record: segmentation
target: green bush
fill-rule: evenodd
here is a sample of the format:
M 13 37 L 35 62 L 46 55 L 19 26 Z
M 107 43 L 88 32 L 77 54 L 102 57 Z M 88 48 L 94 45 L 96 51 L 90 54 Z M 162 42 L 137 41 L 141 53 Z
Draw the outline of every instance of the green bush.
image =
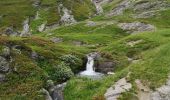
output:
M 63 62 L 62 61 L 59 65 L 55 66 L 54 70 L 54 74 L 52 75 L 52 79 L 55 80 L 61 81 L 65 81 L 72 77 L 74 75 L 69 66 Z
M 63 56 L 59 58 L 61 59 L 61 60 L 69 66 L 71 67 L 69 68 L 71 68 L 74 73 L 75 71 L 75 73 L 79 71 L 82 65 L 82 60 L 75 56 L 70 54 L 66 55 Z

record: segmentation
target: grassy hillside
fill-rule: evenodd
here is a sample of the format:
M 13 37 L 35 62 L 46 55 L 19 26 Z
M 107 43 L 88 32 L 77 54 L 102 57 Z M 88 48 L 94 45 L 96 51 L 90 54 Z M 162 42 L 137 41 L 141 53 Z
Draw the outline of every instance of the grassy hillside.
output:
M 136 13 L 132 7 L 125 10 L 122 15 L 112 16 L 107 16 L 107 14 L 119 4 L 123 0 L 114 0 L 107 4 L 103 4 L 104 13 L 93 17 L 96 10 L 90 0 L 42 0 L 37 8 L 32 6 L 38 0 L 0 0 L 0 32 L 1 32 L 8 27 L 12 26 L 17 30 L 21 30 L 23 21 L 30 16 L 30 24 L 33 34 L 32 36 L 23 38 L 19 37 L 14 37 L 0 36 L 0 56 L 7 60 L 10 66 L 8 73 L 0 73 L 6 76 L 2 83 L 0 79 L 0 100 L 41 100 L 46 99 L 42 92 L 42 88 L 47 88 L 48 80 L 52 80 L 56 84 L 62 83 L 67 81 L 67 84 L 64 90 L 64 100 L 105 100 L 104 94 L 108 88 L 121 78 L 126 77 L 130 73 L 127 80 L 133 85 L 132 89 L 128 92 L 123 93 L 119 99 L 122 100 L 131 100 L 137 95 L 137 91 L 135 83 L 135 79 L 140 79 L 142 83 L 149 87 L 153 91 L 157 88 L 165 84 L 170 72 L 169 64 L 170 50 L 169 44 L 170 38 L 170 9 L 160 10 L 156 11 L 155 15 L 148 18 L 135 18 L 134 16 Z M 101 80 L 95 80 L 76 76 L 76 74 L 85 68 L 85 55 L 91 52 L 99 52 L 102 58 L 111 61 L 116 62 L 114 69 L 114 75 L 107 75 Z M 58 7 L 61 3 L 71 11 L 75 18 L 79 22 L 71 25 L 62 26 L 42 32 L 37 32 L 37 28 L 43 23 L 47 23 L 47 25 L 57 24 L 61 17 L 58 10 Z M 150 24 L 156 27 L 157 30 L 141 32 L 135 34 L 129 33 L 117 26 L 120 23 L 130 23 L 132 22 L 142 22 L 146 24 Z M 33 20 L 38 10 L 39 14 L 39 19 Z M 54 42 L 53 39 L 61 39 L 61 41 Z M 6 48 L 9 48 L 9 54 L 6 54 Z M 142 1 L 135 0 L 135 2 L 141 3 Z M 148 2 L 156 2 L 154 0 Z M 92 26 L 88 24 L 92 22 Z M 134 61 L 129 61 L 130 58 Z

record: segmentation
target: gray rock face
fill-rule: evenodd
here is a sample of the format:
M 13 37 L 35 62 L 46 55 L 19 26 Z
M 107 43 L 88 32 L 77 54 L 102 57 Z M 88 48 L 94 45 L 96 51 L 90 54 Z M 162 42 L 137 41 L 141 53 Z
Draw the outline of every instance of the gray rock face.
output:
M 124 30 L 131 32 L 139 32 L 148 31 L 152 31 L 156 29 L 153 25 L 143 23 L 139 22 L 133 22 L 131 23 L 122 23 L 118 24 L 119 27 Z
M 64 25 L 66 25 L 76 23 L 76 20 L 75 20 L 73 15 L 71 15 L 71 11 L 66 8 L 61 4 L 60 4 L 58 9 L 59 9 L 60 14 L 64 13 L 63 14 L 61 17 L 60 22 L 60 23 Z
M 9 64 L 6 59 L 0 56 L 0 72 L 5 73 L 9 71 Z
M 108 15 L 109 16 L 115 16 L 123 14 L 124 10 L 129 9 L 127 8 L 131 7 L 132 3 L 131 0 L 125 0 L 123 1 L 119 4 L 118 4 L 116 8 L 111 11 L 110 12 Z
M 130 90 L 132 87 L 131 83 L 128 83 L 125 78 L 123 78 L 119 80 L 114 84 L 116 85 L 114 85 L 108 89 L 106 93 L 104 95 L 106 100 L 117 100 L 118 98 L 121 94 L 122 93 Z
M 50 39 L 52 42 L 57 43 L 63 42 L 63 38 L 60 38 L 54 37 Z

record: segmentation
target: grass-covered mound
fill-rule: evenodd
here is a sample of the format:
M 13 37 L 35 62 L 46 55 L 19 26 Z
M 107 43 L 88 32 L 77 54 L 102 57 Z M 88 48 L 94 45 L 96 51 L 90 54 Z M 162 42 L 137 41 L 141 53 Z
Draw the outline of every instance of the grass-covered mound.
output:
M 9 60 L 10 68 L 10 69 L 8 73 L 4 73 L 6 77 L 4 81 L 0 84 L 0 98 L 3 100 L 10 99 L 24 99 L 28 100 L 33 99 L 44 100 L 44 95 L 39 91 L 43 88 L 46 88 L 46 84 L 47 80 L 52 80 L 56 83 L 64 82 L 74 75 L 76 72 L 82 69 L 82 60 L 84 53 L 88 52 L 88 50 L 84 50 L 82 53 L 82 48 L 74 47 L 69 47 L 74 49 L 74 51 L 67 49 L 68 47 L 63 45 L 54 44 L 54 43 L 46 39 L 35 37 L 26 38 L 10 37 L 0 37 L 0 55 L 4 54 L 3 53 L 3 49 L 4 47 L 8 47 L 10 49 L 10 53 L 9 57 L 4 57 Z M 38 54 L 32 56 L 33 52 Z

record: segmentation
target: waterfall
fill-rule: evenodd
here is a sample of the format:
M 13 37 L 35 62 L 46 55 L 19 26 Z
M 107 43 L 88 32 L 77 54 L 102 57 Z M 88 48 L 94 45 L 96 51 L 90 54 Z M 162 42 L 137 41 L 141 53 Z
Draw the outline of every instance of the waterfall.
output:
M 92 54 L 87 55 L 87 58 L 88 60 L 86 64 L 86 70 L 81 72 L 80 73 L 81 76 L 97 76 L 101 75 L 101 73 L 95 72 L 94 67 L 94 59 L 96 55 L 95 53 L 90 53 Z
M 90 74 L 91 74 L 95 72 L 93 67 L 94 65 L 94 58 L 90 56 L 87 56 L 88 62 L 87 60 L 86 68 L 86 72 Z

